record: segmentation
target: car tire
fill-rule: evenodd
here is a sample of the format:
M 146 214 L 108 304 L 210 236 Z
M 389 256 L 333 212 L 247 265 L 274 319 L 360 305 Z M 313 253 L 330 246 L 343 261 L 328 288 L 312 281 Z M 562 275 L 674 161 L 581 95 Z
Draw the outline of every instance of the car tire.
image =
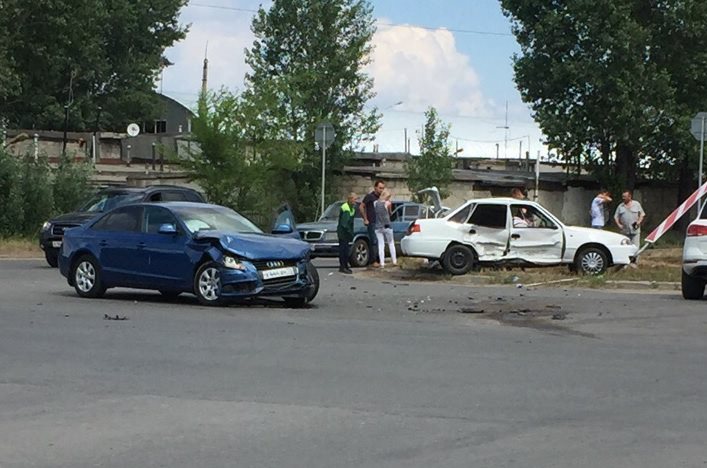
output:
M 370 249 L 369 244 L 367 240 L 363 238 L 359 238 L 353 243 L 351 255 L 350 262 L 353 267 L 364 267 L 368 265 L 370 256 Z
M 308 262 L 306 268 L 308 277 L 312 285 L 308 289 L 307 293 L 305 297 L 307 303 L 312 302 L 317 295 L 320 287 L 320 281 L 318 271 L 312 262 Z
M 449 246 L 443 255 L 441 263 L 445 271 L 453 275 L 462 275 L 468 273 L 473 268 L 476 261 L 475 255 L 471 248 L 467 246 L 459 244 L 454 244 Z
M 181 291 L 169 290 L 159 290 L 159 293 L 164 297 L 169 300 L 173 300 L 177 298 L 181 293 Z
M 45 251 L 45 258 L 47 263 L 50 267 L 55 268 L 58 266 L 58 254 L 54 252 L 51 252 Z
M 106 289 L 102 282 L 100 265 L 93 255 L 82 255 L 74 264 L 71 273 L 75 290 L 79 296 L 89 298 L 96 298 L 100 297 L 104 294 Z
M 608 257 L 605 251 L 597 247 L 585 247 L 577 255 L 575 261 L 575 267 L 578 272 L 585 275 L 599 275 L 604 273 L 608 266 Z
M 699 278 L 688 275 L 683 269 L 682 274 L 681 283 L 682 295 L 684 299 L 691 300 L 697 300 L 701 299 L 704 295 L 705 285 L 705 281 Z
M 194 278 L 194 285 L 193 283 L 194 292 L 200 304 L 208 306 L 218 306 L 223 304 L 223 299 L 221 295 L 222 291 L 222 286 L 220 276 L 220 268 L 219 264 L 213 261 L 207 261 L 198 268 Z

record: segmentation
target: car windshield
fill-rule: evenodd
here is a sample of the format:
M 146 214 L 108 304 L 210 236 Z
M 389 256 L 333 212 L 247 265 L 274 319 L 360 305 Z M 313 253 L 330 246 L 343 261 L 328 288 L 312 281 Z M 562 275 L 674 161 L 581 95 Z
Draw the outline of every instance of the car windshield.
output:
M 330 204 L 319 219 L 319 221 L 337 221 L 339 218 L 339 214 L 343 201 L 340 201 Z M 356 203 L 355 209 L 355 213 L 354 217 L 361 217 L 360 212 L 358 208 L 358 203 Z
M 84 212 L 106 212 L 118 206 L 140 200 L 140 194 L 121 192 L 102 192 L 95 195 L 77 211 Z
M 204 230 L 214 230 L 233 233 L 262 233 L 263 231 L 245 217 L 230 209 L 223 207 L 177 207 L 173 208 L 174 213 L 183 221 L 190 233 L 193 233 Z

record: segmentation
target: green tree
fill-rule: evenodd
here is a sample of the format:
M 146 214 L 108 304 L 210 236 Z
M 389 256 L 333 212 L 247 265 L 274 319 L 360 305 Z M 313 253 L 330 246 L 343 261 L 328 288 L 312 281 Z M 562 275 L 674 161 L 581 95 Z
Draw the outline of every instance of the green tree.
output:
M 52 189 L 55 213 L 65 213 L 73 211 L 79 207 L 81 203 L 85 203 L 92 189 L 91 184 L 91 177 L 93 170 L 91 166 L 88 162 L 78 161 L 72 156 L 67 155 L 62 157 L 58 166 L 53 172 Z
M 46 156 L 35 158 L 28 154 L 21 157 L 21 169 L 19 181 L 22 201 L 22 210 L 23 214 L 16 227 L 16 232 L 24 235 L 31 236 L 37 235 L 43 223 L 49 218 L 53 211 L 53 198 L 51 178 L 51 170 Z
M 269 10 L 260 9 L 253 21 L 254 44 L 246 53 L 246 61 L 253 71 L 246 76 L 245 98 L 258 112 L 260 126 L 257 130 L 260 142 L 258 151 L 265 160 L 276 157 L 275 153 L 285 143 L 287 156 L 294 159 L 290 163 L 281 160 L 273 169 L 280 179 L 272 186 L 274 190 L 283 187 L 295 189 L 287 196 L 299 216 L 313 216 L 317 210 L 321 177 L 321 155 L 315 147 L 314 132 L 318 121 L 327 120 L 335 127 L 337 136 L 333 146 L 327 150 L 327 180 L 343 166 L 352 148 L 359 142 L 370 138 L 378 130 L 380 114 L 377 109 L 367 110 L 363 106 L 374 96 L 372 79 L 362 71 L 370 61 L 371 39 L 375 30 L 371 4 L 365 0 L 274 0 Z M 274 150 L 268 142 L 274 142 Z
M 412 193 L 428 187 L 435 186 L 439 189 L 441 197 L 445 198 L 449 195 L 447 188 L 452 179 L 452 173 L 454 158 L 450 150 L 449 139 L 450 126 L 441 121 L 435 108 L 431 107 L 425 112 L 425 120 L 424 133 L 419 139 L 420 155 L 410 157 L 406 165 L 406 171 L 408 179 L 408 187 Z
M 22 194 L 20 176 L 21 173 L 19 161 L 17 157 L 6 152 L 4 148 L 0 147 L 0 208 L 0 237 L 7 237 L 18 233 L 24 216 L 24 205 L 22 201 Z
M 670 122 L 669 116 L 662 112 L 665 103 L 671 103 L 673 96 L 669 73 L 652 59 L 652 32 L 641 15 L 653 2 L 634 0 L 569 0 L 565 2 L 549 2 L 542 0 L 500 0 L 504 11 L 512 20 L 514 33 L 521 47 L 521 54 L 514 58 L 515 79 L 524 100 L 530 104 L 536 119 L 552 146 L 559 149 L 565 157 L 576 162 L 584 162 L 597 166 L 604 181 L 633 188 L 639 159 L 656 149 L 649 145 L 651 137 Z
M 248 151 L 245 132 L 247 118 L 246 109 L 241 97 L 223 89 L 221 91 L 200 96 L 197 115 L 192 121 L 193 138 L 198 144 L 188 159 L 181 161 L 182 166 L 190 173 L 192 179 L 200 184 L 210 202 L 224 205 L 245 211 L 251 207 L 250 202 L 254 194 L 253 190 L 254 170 L 257 160 L 253 155 L 252 151 Z
M 161 65 L 164 50 L 185 35 L 186 29 L 178 24 L 178 13 L 187 0 L 38 0 L 30 2 L 23 0 L 2 0 L 0 25 L 9 26 L 0 28 L 0 63 L 3 67 L 0 76 L 0 114 L 11 127 L 26 128 L 63 129 L 65 105 L 69 105 L 69 130 L 92 130 L 100 113 L 102 128 L 118 130 L 131 120 L 147 120 L 160 114 L 159 102 L 154 92 L 154 84 Z M 3 56 L 3 44 L 8 48 Z

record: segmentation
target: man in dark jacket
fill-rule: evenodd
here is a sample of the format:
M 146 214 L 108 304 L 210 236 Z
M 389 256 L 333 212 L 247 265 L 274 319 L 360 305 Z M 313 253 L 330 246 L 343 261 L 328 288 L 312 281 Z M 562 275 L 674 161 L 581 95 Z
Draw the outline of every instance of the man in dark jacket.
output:
M 337 232 L 339 247 L 339 272 L 349 274 L 353 273 L 349 266 L 350 250 L 350 245 L 353 240 L 354 234 L 354 228 L 355 206 L 356 194 L 350 193 L 346 201 L 341 206 L 337 228 Z

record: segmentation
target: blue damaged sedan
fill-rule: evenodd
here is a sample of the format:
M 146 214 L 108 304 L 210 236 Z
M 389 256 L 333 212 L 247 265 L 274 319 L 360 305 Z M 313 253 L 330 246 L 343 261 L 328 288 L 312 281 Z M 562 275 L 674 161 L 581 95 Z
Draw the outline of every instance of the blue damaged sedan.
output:
M 157 290 L 166 297 L 175 297 L 182 293 L 193 293 L 203 305 L 222 305 L 232 300 L 263 296 L 282 297 L 290 307 L 302 307 L 313 300 L 319 289 L 318 270 L 310 263 L 310 248 L 307 243 L 286 236 L 292 231 L 292 226 L 279 226 L 274 233 L 282 236 L 265 234 L 249 220 L 229 208 L 201 203 L 171 202 L 158 204 L 142 203 L 119 207 L 86 224 L 66 231 L 59 258 L 59 270 L 81 297 L 101 297 L 108 288 L 121 287 Z

